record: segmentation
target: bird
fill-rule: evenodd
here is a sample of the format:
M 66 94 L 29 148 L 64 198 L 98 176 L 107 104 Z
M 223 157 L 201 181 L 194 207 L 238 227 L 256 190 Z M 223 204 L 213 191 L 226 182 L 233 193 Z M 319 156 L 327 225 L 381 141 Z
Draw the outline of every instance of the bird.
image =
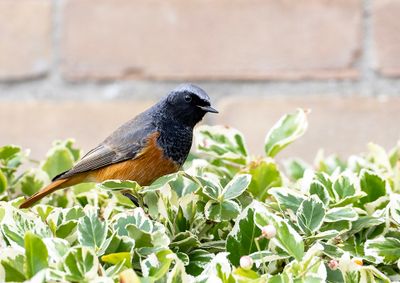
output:
M 99 183 L 112 179 L 128 180 L 135 181 L 142 186 L 147 186 L 160 177 L 179 171 L 186 159 L 192 146 L 193 132 L 195 125 L 200 122 L 207 113 L 219 113 L 216 109 L 211 106 L 210 96 L 199 86 L 187 83 L 178 86 L 172 90 L 157 103 L 124 124 L 117 129 L 96 147 L 88 152 L 69 170 L 55 176 L 50 184 L 26 199 L 19 208 L 28 208 L 41 199 L 55 191 L 85 182 L 94 182 Z M 137 200 L 127 192 L 122 193 L 138 205 Z

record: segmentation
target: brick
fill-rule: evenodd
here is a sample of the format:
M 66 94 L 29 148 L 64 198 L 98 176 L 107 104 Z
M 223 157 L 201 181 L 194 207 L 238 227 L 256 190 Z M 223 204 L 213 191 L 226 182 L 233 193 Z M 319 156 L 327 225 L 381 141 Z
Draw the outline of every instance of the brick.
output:
M 69 80 L 130 78 L 183 79 L 254 79 L 355 78 L 358 74 L 355 64 L 360 53 L 361 1 L 357 0 L 248 0 L 195 0 L 191 1 L 171 0 L 67 0 L 63 13 L 63 34 L 62 38 L 63 74 Z
M 148 101 L 100 102 L 50 102 L 42 101 L 40 102 L 4 102 L 0 103 L 0 121 L 12 121 L 12 123 L 2 123 L 1 128 L 0 141 L 0 145 L 10 144 L 14 144 L 31 149 L 33 158 L 43 159 L 48 149 L 50 148 L 53 141 L 58 139 L 75 138 L 77 146 L 85 151 L 89 150 L 98 144 L 114 130 L 119 126 L 150 106 L 152 103 Z
M 299 156 L 311 162 L 320 148 L 324 149 L 326 154 L 338 153 L 341 157 L 346 158 L 350 155 L 366 151 L 366 143 L 373 142 L 379 144 L 389 149 L 395 146 L 400 136 L 398 125 L 400 118 L 399 107 L 400 97 L 393 97 L 382 99 L 356 96 L 352 97 L 328 96 L 277 96 L 266 98 L 249 97 L 227 98 L 222 100 L 217 107 L 221 114 L 216 116 L 215 123 L 233 126 L 243 132 L 252 153 L 257 154 L 263 154 L 264 139 L 268 131 L 279 118 L 285 114 L 293 112 L 299 107 L 312 110 L 309 116 L 309 127 L 305 135 L 280 153 L 278 157 L 288 157 Z
M 42 75 L 48 71 L 51 63 L 51 0 L 20 0 L 16 1 L 10 0 L 0 0 L 0 80 L 11 80 L 36 77 Z
M 381 0 L 377 1 L 372 1 L 373 5 L 373 40 L 377 62 L 377 68 L 380 73 L 389 76 L 400 76 L 400 21 L 399 22 L 400 14 L 400 2 L 397 0 Z

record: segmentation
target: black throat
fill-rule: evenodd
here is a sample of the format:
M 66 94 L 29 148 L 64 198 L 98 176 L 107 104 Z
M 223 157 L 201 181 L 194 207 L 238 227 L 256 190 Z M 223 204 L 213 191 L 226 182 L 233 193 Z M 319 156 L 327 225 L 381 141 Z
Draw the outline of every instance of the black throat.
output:
M 160 105 L 157 112 L 157 117 L 154 117 L 156 129 L 160 134 L 158 141 L 159 146 L 162 148 L 166 157 L 171 159 L 180 166 L 182 166 L 186 159 L 190 151 L 192 145 L 193 135 L 193 129 L 196 123 L 185 123 L 172 114 L 165 105 Z
M 193 128 L 183 126 L 182 124 L 171 121 L 168 123 L 163 123 L 158 127 L 157 127 L 160 134 L 158 141 L 159 146 L 163 149 L 165 156 L 171 159 L 175 162 L 180 166 L 182 166 L 186 159 L 190 151 L 192 143 L 193 137 Z

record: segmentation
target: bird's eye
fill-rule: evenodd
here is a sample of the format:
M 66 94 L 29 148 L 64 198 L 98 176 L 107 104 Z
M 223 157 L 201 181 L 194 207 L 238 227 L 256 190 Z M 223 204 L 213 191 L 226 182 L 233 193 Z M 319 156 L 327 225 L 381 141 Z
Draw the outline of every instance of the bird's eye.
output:
M 189 95 L 185 95 L 185 98 L 184 98 L 187 103 L 188 101 L 188 103 L 192 101 L 192 97 Z

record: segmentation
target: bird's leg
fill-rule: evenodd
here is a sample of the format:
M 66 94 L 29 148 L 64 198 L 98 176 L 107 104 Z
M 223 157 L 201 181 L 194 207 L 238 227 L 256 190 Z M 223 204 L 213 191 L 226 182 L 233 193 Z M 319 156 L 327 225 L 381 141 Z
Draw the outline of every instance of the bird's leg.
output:
M 138 198 L 131 193 L 132 192 L 128 190 L 125 190 L 121 191 L 122 194 L 123 195 L 129 199 L 136 207 L 140 207 L 146 211 L 147 208 L 147 214 L 145 211 L 146 215 L 150 218 L 149 219 L 153 220 L 148 211 L 148 206 L 143 201 L 139 202 Z
M 133 204 L 137 207 L 141 207 L 140 206 L 138 199 L 134 196 L 128 191 L 122 191 L 121 193 L 126 197 L 131 200 Z

